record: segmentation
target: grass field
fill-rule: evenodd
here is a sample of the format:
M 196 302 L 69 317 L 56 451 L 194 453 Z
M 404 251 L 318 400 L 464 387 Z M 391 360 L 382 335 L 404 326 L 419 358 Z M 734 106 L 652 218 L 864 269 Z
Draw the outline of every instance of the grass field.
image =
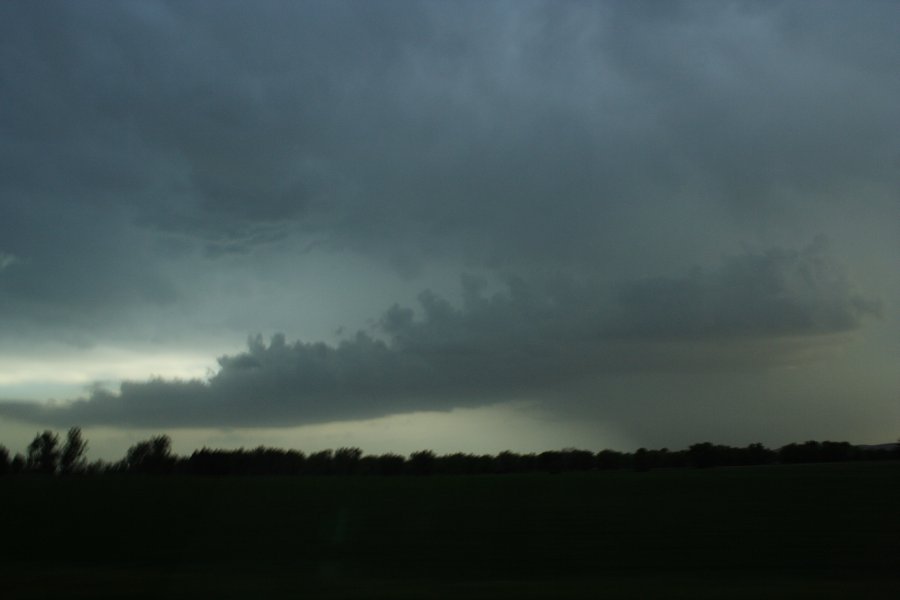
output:
M 106 477 L 91 479 L 6 478 L 0 481 L 0 512 L 4 521 L 0 591 L 1 598 L 193 598 L 197 597 L 414 598 L 900 598 L 900 462 L 884 462 L 550 475 L 429 477 L 189 478 Z

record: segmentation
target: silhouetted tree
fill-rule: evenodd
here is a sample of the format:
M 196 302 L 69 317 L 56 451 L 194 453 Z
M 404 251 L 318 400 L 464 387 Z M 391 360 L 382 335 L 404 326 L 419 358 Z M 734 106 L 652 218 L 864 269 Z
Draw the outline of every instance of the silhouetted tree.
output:
M 443 456 L 436 458 L 435 469 L 441 473 L 452 475 L 459 475 L 477 473 L 479 468 L 479 457 L 469 454 L 459 452 L 452 454 Z
M 58 464 L 60 452 L 58 448 L 59 440 L 57 435 L 51 431 L 47 430 L 36 435 L 34 439 L 29 445 L 27 449 L 27 470 L 45 474 L 55 474 Z
M 634 470 L 643 472 L 644 471 L 649 471 L 653 466 L 653 458 L 650 451 L 643 447 L 636 450 L 633 456 L 633 466 Z
M 573 448 L 567 448 L 561 451 L 562 469 L 566 471 L 587 471 L 594 468 L 594 457 L 593 453 L 585 450 L 581 450 Z
M 756 465 L 770 464 L 775 462 L 777 456 L 776 452 L 767 448 L 760 443 L 754 443 L 747 446 L 746 450 L 746 454 L 748 462 L 747 464 Z
M 26 470 L 27 466 L 27 458 L 20 453 L 17 453 L 12 460 L 10 464 L 10 474 L 18 474 L 22 473 Z
M 89 463 L 84 466 L 83 473 L 90 476 L 96 476 L 108 473 L 113 472 L 114 466 L 111 464 L 101 459 L 98 459 L 90 463 Z
M 847 442 L 821 442 L 811 440 L 800 444 L 794 443 L 786 445 L 779 450 L 779 458 L 782 463 L 830 462 L 852 460 L 858 457 L 855 448 Z
M 775 461 L 776 453 L 766 448 L 761 443 L 749 444 L 746 448 L 739 448 L 722 445 L 716 445 L 706 442 L 690 445 L 686 454 L 688 464 L 698 468 L 704 468 L 720 466 L 741 466 L 771 464 Z
M 815 462 L 818 452 L 818 442 L 810 440 L 803 443 L 791 443 L 783 447 L 779 451 L 779 460 L 784 463 L 798 463 Z
M 0 476 L 9 474 L 11 467 L 10 462 L 9 453 L 8 449 L 4 446 L 0 445 Z
M 68 431 L 66 440 L 62 449 L 59 462 L 60 474 L 70 474 L 80 472 L 84 470 L 86 462 L 85 453 L 87 449 L 87 443 L 82 437 L 80 428 L 74 427 Z
M 226 453 L 211 450 L 205 447 L 200 450 L 195 450 L 188 460 L 188 472 L 193 475 L 218 476 L 235 473 L 237 467 L 239 474 L 244 474 L 242 469 L 233 462 L 244 462 L 242 461 L 232 461 L 232 464 L 228 464 Z M 239 450 L 239 456 L 244 454 L 243 450 Z
M 597 468 L 603 470 L 621 469 L 627 467 L 629 462 L 629 455 L 624 453 L 608 449 L 601 450 L 603 451 L 598 452 L 595 458 L 595 463 Z
M 176 460 L 171 454 L 171 439 L 166 435 L 160 435 L 138 443 L 128 449 L 125 460 L 127 470 L 134 473 L 155 474 L 162 474 L 171 472 Z
M 306 469 L 308 473 L 316 475 L 329 475 L 333 473 L 333 462 L 334 456 L 332 450 L 329 449 L 310 454 L 306 462 Z
M 406 465 L 406 461 L 404 457 L 396 454 L 388 453 L 377 457 L 377 474 L 390 476 L 402 474 Z
M 537 466 L 539 470 L 554 474 L 561 472 L 563 467 L 563 458 L 560 452 L 556 451 L 545 451 L 537 455 Z
M 703 442 L 691 445 L 688 450 L 689 459 L 692 465 L 698 468 L 706 468 L 718 466 L 722 464 L 722 453 L 718 447 L 709 442 Z
M 284 475 L 300 475 L 304 471 L 306 463 L 306 458 L 305 453 L 292 449 L 284 453 L 282 461 Z
M 522 472 L 523 468 L 523 461 L 521 455 L 508 451 L 504 451 L 498 454 L 494 462 L 494 472 L 499 473 L 513 473 Z
M 411 453 L 408 463 L 411 473 L 415 475 L 431 475 L 434 471 L 436 460 L 434 452 L 427 450 Z
M 335 474 L 343 475 L 347 475 L 356 473 L 359 467 L 359 463 L 362 456 L 362 450 L 354 447 L 344 447 L 339 449 L 334 453 L 333 460 L 333 466 Z
M 173 456 L 169 436 L 160 435 L 138 443 L 131 447 L 122 461 L 111 464 L 100 461 L 87 465 L 85 457 L 87 445 L 78 426 L 68 431 L 65 443 L 60 447 L 58 436 L 49 430 L 37 434 L 28 447 L 26 455 L 18 454 L 10 461 L 8 451 L 0 445 L 0 474 L 28 472 L 51 474 L 89 473 L 96 474 L 123 472 L 160 474 L 175 473 L 222 476 L 233 475 L 372 475 L 489 474 L 545 472 L 554 473 L 631 468 L 642 471 L 658 468 L 735 466 L 769 464 L 776 462 L 799 463 L 862 460 L 884 460 L 898 457 L 900 445 L 854 446 L 847 442 L 810 441 L 785 445 L 776 452 L 757 443 L 741 448 L 702 442 L 680 451 L 640 448 L 633 453 L 624 453 L 606 449 L 596 453 L 572 448 L 521 455 L 507 450 L 494 456 L 460 453 L 438 456 L 430 450 L 414 452 L 407 458 L 394 454 L 366 457 L 359 448 L 349 447 L 320 451 L 307 456 L 296 450 L 260 447 L 253 450 L 213 450 L 204 448 L 183 459 Z
M 848 442 L 839 442 L 825 441 L 820 444 L 819 460 L 823 462 L 836 462 L 853 460 L 856 456 L 856 449 Z

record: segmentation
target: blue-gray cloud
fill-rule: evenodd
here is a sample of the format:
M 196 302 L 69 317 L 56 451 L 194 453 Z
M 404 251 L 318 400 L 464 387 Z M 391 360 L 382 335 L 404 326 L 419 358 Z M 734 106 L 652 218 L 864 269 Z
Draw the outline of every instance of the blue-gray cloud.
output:
M 609 331 L 624 338 L 665 339 L 696 339 L 750 337 L 799 336 L 836 333 L 856 329 L 863 317 L 881 314 L 880 302 L 862 294 L 848 281 L 846 274 L 829 254 L 827 240 L 819 237 L 815 242 L 800 250 L 773 249 L 761 254 L 746 254 L 729 258 L 720 267 L 710 270 L 696 269 L 684 277 L 661 277 L 632 282 L 621 286 L 618 298 L 621 309 Z
M 253 331 L 299 331 L 322 316 L 294 300 L 321 286 L 309 264 L 325 264 L 347 282 L 340 293 L 365 298 L 373 285 L 342 257 L 365 256 L 375 274 L 394 267 L 408 277 L 450 278 L 468 270 L 486 278 L 466 278 L 460 303 L 426 291 L 416 307 L 382 302 L 348 318 L 350 331 L 373 315 L 380 325 L 340 342 L 254 340 L 246 352 L 221 358 L 219 371 L 206 381 L 130 381 L 114 392 L 96 391 L 70 405 L 3 404 L 0 415 L 68 424 L 224 425 L 304 423 L 500 401 L 527 391 L 553 390 L 601 373 L 749 368 L 792 362 L 802 348 L 857 331 L 882 305 L 887 322 L 896 303 L 895 265 L 898 204 L 900 16 L 896 2 L 845 3 L 647 2 L 278 2 L 104 3 L 85 2 L 0 3 L 0 349 L 12 352 L 34 340 L 167 344 L 182 335 L 240 339 Z M 833 242 L 802 245 L 821 231 Z
M 268 344 L 257 335 L 244 353 L 219 358 L 219 371 L 208 380 L 125 382 L 117 393 L 96 389 L 89 397 L 63 405 L 0 404 L 0 415 L 32 421 L 145 427 L 184 426 L 274 426 L 366 418 L 419 410 L 440 410 L 498 402 L 553 389 L 603 373 L 680 369 L 709 370 L 764 367 L 794 361 L 794 354 L 822 335 L 854 331 L 865 317 L 877 315 L 878 303 L 856 292 L 828 252 L 822 239 L 798 251 L 779 249 L 729 258 L 707 274 L 699 269 L 679 279 L 635 281 L 619 287 L 620 293 L 606 294 L 588 284 L 558 279 L 538 285 L 519 280 L 508 281 L 503 290 L 488 294 L 485 280 L 464 276 L 460 307 L 429 291 L 420 294 L 418 312 L 395 304 L 380 319 L 378 336 L 361 332 L 338 344 L 287 342 L 283 335 L 275 335 Z M 752 344 L 762 339 L 772 344 L 762 364 Z M 779 348 L 778 338 L 793 338 L 794 344 Z

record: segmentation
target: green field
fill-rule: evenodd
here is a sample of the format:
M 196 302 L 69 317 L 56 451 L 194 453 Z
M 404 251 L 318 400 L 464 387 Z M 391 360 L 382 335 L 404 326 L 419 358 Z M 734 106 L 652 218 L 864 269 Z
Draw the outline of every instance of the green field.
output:
M 900 598 L 900 462 L 884 462 L 549 475 L 410 477 L 191 478 L 104 477 L 63 479 L 11 477 L 0 480 L 3 524 L 0 594 L 3 599 L 54 597 L 236 598 L 273 596 L 306 598 Z

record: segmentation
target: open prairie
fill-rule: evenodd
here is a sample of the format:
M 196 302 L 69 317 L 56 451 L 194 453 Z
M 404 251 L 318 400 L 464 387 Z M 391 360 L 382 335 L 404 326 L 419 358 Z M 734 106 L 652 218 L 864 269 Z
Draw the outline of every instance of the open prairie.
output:
M 900 463 L 886 462 L 728 468 L 598 472 L 588 474 L 428 477 L 169 478 L 116 477 L 52 479 L 19 477 L 0 480 L 5 528 L 2 547 L 2 586 L 4 599 L 53 596 L 186 598 L 206 595 L 237 598 L 279 593 L 301 597 L 392 598 L 487 597 L 504 598 L 789 597 L 793 598 L 898 597 L 900 583 Z

